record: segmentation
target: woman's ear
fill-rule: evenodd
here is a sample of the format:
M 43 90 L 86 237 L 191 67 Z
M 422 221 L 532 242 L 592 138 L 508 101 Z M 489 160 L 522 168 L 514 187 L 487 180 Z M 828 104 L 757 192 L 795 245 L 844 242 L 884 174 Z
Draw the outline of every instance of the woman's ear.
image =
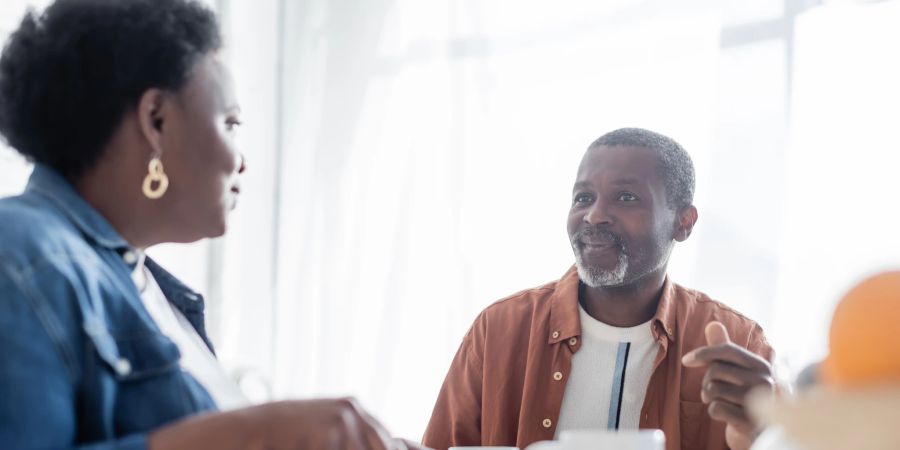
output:
M 158 157 L 162 152 L 162 134 L 166 121 L 166 106 L 167 96 L 161 89 L 148 89 L 141 97 L 138 103 L 137 108 L 138 119 L 141 132 L 151 148 L 154 156 Z
M 674 239 L 679 242 L 685 241 L 690 235 L 698 219 L 698 212 L 695 206 L 690 205 L 679 209 L 677 214 L 675 227 L 676 226 Z

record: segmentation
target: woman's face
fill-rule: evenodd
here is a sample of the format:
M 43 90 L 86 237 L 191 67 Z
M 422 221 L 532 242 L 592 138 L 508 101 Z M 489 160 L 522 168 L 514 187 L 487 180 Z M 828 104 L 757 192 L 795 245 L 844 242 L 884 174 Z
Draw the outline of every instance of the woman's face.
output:
M 202 238 L 219 236 L 225 233 L 228 212 L 235 207 L 240 190 L 239 176 L 244 170 L 243 155 L 235 147 L 234 130 L 240 123 L 240 111 L 235 98 L 230 74 L 215 56 L 208 56 L 198 63 L 184 88 L 180 90 L 171 103 L 161 133 L 162 162 L 170 182 L 168 190 L 160 203 L 162 213 L 175 234 L 174 240 L 178 242 L 191 242 Z

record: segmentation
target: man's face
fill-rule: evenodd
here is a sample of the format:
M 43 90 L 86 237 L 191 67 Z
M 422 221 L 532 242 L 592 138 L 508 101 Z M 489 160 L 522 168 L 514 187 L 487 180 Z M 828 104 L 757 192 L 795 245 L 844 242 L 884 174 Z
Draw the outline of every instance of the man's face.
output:
M 572 204 L 568 219 L 568 232 L 573 248 L 580 277 L 585 284 L 592 287 L 609 287 L 630 285 L 650 274 L 664 270 L 674 243 L 676 212 L 668 206 L 664 181 L 659 169 L 659 158 L 653 150 L 639 147 L 617 146 L 598 146 L 587 151 L 580 165 L 573 191 Z

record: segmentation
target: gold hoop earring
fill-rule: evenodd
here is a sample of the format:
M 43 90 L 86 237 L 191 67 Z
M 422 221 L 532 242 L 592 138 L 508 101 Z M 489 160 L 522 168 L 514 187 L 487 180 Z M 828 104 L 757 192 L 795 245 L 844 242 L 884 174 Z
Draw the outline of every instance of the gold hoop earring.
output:
M 148 164 L 148 175 L 144 178 L 142 188 L 143 194 L 150 199 L 158 199 L 162 197 L 167 190 L 169 183 L 168 177 L 164 172 L 162 163 L 158 157 L 154 157 Z M 153 188 L 154 183 L 156 183 L 156 189 Z

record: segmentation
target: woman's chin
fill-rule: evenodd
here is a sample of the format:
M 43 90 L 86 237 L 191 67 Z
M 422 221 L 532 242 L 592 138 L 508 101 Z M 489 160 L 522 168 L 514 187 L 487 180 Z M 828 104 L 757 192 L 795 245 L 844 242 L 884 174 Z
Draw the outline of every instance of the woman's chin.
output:
M 222 236 L 226 234 L 228 227 L 228 222 L 226 217 L 223 217 L 222 220 L 213 227 L 211 227 L 206 237 L 209 238 L 217 238 Z

